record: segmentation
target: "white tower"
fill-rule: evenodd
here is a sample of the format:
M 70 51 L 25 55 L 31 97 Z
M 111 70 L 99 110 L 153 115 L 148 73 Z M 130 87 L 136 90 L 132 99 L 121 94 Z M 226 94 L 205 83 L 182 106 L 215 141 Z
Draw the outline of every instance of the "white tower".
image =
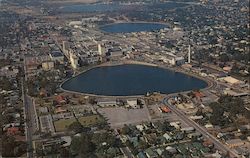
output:
M 74 55 L 72 51 L 70 54 L 70 59 L 71 67 L 72 65 L 73 69 L 77 69 L 78 65 L 78 58 L 75 54 Z
M 191 63 L 191 46 L 189 44 L 188 51 L 188 63 Z
M 98 52 L 101 57 L 102 54 L 102 48 L 101 44 L 98 44 Z
M 66 41 L 63 41 L 63 45 L 62 48 L 63 46 L 62 50 L 63 48 L 63 53 L 65 53 L 66 47 L 65 45 Z

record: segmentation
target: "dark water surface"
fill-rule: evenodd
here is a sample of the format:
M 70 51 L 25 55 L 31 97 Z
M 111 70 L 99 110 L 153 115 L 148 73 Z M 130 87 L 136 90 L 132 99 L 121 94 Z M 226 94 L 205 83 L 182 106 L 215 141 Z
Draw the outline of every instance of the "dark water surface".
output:
M 62 85 L 62 88 L 66 90 L 91 94 L 111 96 L 122 96 L 143 95 L 149 92 L 173 93 L 178 92 L 196 89 L 201 89 L 207 86 L 206 82 L 196 78 L 180 73 L 156 67 L 141 65 L 118 65 L 120 66 L 101 67 L 95 68 L 85 72 L 69 80 Z
M 128 33 L 135 32 L 148 31 L 159 30 L 165 28 L 167 28 L 167 25 L 155 23 L 116 23 L 114 24 L 106 25 L 100 28 L 103 31 L 111 33 Z

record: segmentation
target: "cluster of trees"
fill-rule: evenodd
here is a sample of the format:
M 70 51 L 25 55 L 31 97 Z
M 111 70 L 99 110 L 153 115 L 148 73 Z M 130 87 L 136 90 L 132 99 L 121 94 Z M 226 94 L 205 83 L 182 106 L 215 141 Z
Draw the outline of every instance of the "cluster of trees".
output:
M 250 119 L 250 112 L 247 110 L 246 109 L 244 105 L 244 101 L 240 98 L 232 97 L 233 96 L 224 95 L 226 96 L 221 96 L 218 101 L 218 102 L 211 103 L 210 106 L 212 108 L 213 112 L 210 118 L 210 122 L 214 125 L 218 125 L 223 126 L 227 124 L 231 121 L 234 122 L 237 118 L 238 115 L 242 115 L 246 117 L 248 119 Z
M 76 121 L 77 122 L 73 122 L 73 123 L 69 125 L 68 130 L 71 131 L 76 132 L 74 133 L 88 132 L 91 130 L 89 127 L 84 127 L 80 122 Z
M 44 72 L 44 73 L 40 74 L 42 75 L 37 76 L 29 82 L 27 83 L 28 91 L 29 95 L 31 96 L 35 96 L 35 97 L 39 95 L 39 90 L 42 89 L 46 89 L 49 95 L 55 93 L 57 88 L 57 84 L 54 80 L 49 77 L 54 75 L 49 73 Z
M 0 85 L 1 89 L 8 91 L 10 91 L 12 88 L 12 84 L 10 80 L 6 77 L 2 77 L 0 80 Z
M 82 133 L 81 136 L 77 136 L 73 138 L 71 143 L 70 150 L 71 154 L 76 156 L 77 155 L 80 157 L 84 158 L 88 158 L 97 157 L 98 153 L 99 154 L 103 157 L 111 158 L 117 156 L 119 153 L 118 148 L 121 147 L 122 144 L 119 139 L 114 136 L 111 132 L 96 133 L 92 133 L 88 132 L 89 133 Z M 111 151 L 113 151 L 112 152 L 108 152 Z M 111 150 L 116 150 L 114 151 Z
M 16 141 L 14 137 L 10 136 L 8 136 L 5 134 L 4 134 L 1 139 L 2 141 L 1 140 L 2 146 L 2 156 L 5 157 L 20 157 L 24 154 L 26 153 L 27 145 L 25 142 L 20 141 Z

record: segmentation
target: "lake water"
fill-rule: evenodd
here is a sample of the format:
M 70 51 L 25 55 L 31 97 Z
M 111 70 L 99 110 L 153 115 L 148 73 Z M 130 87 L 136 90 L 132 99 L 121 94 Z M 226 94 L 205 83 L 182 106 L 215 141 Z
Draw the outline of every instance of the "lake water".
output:
M 122 96 L 143 95 L 149 92 L 173 93 L 178 92 L 186 91 L 196 89 L 201 89 L 207 87 L 207 83 L 201 80 L 184 74 L 161 68 L 149 66 L 141 65 L 117 65 L 119 66 L 101 67 L 94 68 L 83 73 L 65 82 L 62 86 L 63 89 L 71 91 L 92 94 L 98 95 L 115 96 Z
M 159 30 L 165 28 L 167 28 L 167 25 L 156 23 L 117 23 L 113 24 L 107 25 L 100 27 L 100 28 L 102 31 L 112 33 L 128 33 L 135 32 L 148 31 Z

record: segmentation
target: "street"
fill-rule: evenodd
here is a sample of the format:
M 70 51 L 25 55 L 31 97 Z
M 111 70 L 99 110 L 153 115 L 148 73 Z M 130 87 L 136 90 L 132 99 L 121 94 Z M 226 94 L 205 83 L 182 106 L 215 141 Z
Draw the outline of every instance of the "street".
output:
M 22 95 L 24 108 L 25 128 L 26 140 L 28 145 L 27 152 L 27 157 L 29 158 L 33 158 L 33 150 L 32 139 L 32 135 L 33 135 L 36 128 L 37 122 L 35 114 L 35 109 L 34 107 L 32 98 L 28 96 L 25 88 L 24 87 L 24 80 L 22 80 Z
M 181 111 L 174 106 L 169 103 L 170 96 L 169 96 L 165 98 L 163 102 L 167 106 L 175 113 L 187 124 L 192 127 L 193 127 L 200 133 L 205 137 L 209 138 L 210 142 L 211 140 L 212 142 L 216 148 L 225 153 L 229 153 L 231 157 L 240 157 L 228 147 L 222 143 L 218 140 L 206 130 L 206 129 L 195 122 L 188 117 Z

